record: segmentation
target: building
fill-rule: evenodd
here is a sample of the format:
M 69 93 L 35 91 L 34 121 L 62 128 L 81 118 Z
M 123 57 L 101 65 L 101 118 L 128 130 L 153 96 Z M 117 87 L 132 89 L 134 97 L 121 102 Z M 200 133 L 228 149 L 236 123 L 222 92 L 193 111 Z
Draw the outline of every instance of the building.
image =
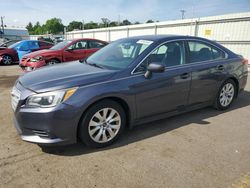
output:
M 174 20 L 154 23 L 125 26 L 104 28 L 98 29 L 86 30 L 67 32 L 65 37 L 66 39 L 85 38 L 94 38 L 103 40 L 108 41 L 113 41 L 121 38 L 140 35 L 165 34 L 186 35 L 203 37 L 212 40 L 216 41 L 235 52 L 242 55 L 250 60 L 250 11 L 245 13 L 241 13 L 221 15 L 215 16 L 196 18 L 180 20 Z
M 25 28 L 18 28 L 4 27 L 4 32 L 1 27 L 0 34 L 0 38 L 7 38 L 11 40 L 18 40 L 27 39 L 29 38 L 29 34 L 27 29 Z

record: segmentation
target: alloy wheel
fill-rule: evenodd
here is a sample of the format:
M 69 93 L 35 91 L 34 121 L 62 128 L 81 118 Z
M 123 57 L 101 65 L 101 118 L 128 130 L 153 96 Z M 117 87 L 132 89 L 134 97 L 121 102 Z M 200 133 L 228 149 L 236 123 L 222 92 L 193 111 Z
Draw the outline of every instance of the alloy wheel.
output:
M 234 87 L 232 83 L 226 83 L 222 88 L 220 94 L 219 99 L 221 106 L 226 107 L 230 105 L 233 100 L 235 91 Z
M 10 56 L 6 55 L 4 55 L 3 58 L 3 63 L 6 65 L 10 65 L 12 62 L 12 58 Z
M 108 142 L 114 138 L 115 138 L 121 127 L 121 117 L 120 115 L 115 109 L 111 108 L 103 108 L 95 113 L 92 117 L 89 123 L 88 130 L 89 135 L 93 141 L 97 142 L 98 143 L 104 143 Z

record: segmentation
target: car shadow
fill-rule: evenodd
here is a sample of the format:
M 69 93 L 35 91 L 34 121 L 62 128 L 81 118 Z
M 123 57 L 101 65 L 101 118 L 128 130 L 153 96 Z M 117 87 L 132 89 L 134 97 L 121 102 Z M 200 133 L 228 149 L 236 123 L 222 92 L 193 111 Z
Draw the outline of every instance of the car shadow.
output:
M 0 63 L 0 66 L 14 66 L 19 64 L 19 62 L 14 62 L 14 63 L 7 65 Z
M 107 150 L 116 148 L 120 147 L 136 142 L 168 132 L 193 123 L 197 124 L 201 126 L 205 126 L 211 123 L 205 119 L 212 117 L 217 116 L 230 111 L 248 106 L 250 105 L 250 91 L 242 91 L 236 100 L 228 110 L 224 111 L 218 111 L 210 107 L 171 117 L 166 119 L 155 121 L 154 122 L 141 125 L 135 127 L 131 130 L 125 130 L 121 137 L 117 142 L 110 146 L 103 148 L 89 148 L 81 143 L 66 146 L 46 147 L 41 147 L 42 151 L 55 155 L 68 156 L 74 156 L 92 153 Z

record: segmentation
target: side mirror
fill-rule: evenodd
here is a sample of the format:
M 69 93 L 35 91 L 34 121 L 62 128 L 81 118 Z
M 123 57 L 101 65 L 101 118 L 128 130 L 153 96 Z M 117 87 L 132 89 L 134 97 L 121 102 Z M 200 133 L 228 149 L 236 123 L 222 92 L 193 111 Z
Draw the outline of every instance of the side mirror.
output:
M 70 52 L 74 50 L 72 49 L 68 49 L 68 47 L 65 51 Z
M 153 72 L 154 73 L 160 73 L 165 71 L 165 67 L 161 64 L 157 63 L 150 63 L 147 68 L 147 70 L 144 76 L 146 77 L 144 78 L 150 78 Z
M 87 58 L 86 57 L 84 58 L 79 60 L 79 62 L 83 63 L 83 61 L 84 63 Z

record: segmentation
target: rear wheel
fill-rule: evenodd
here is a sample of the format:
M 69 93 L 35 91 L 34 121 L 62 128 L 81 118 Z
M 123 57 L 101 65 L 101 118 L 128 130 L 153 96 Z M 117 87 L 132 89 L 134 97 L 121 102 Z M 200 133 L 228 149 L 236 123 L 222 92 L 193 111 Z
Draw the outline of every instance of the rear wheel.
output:
M 124 111 L 122 107 L 117 103 L 111 100 L 104 100 L 92 106 L 86 113 L 86 114 L 80 123 L 79 132 L 79 136 L 82 142 L 84 142 L 87 146 L 94 147 L 104 147 L 109 145 L 119 138 L 124 129 L 126 121 L 126 116 Z
M 9 55 L 3 55 L 2 57 L 2 61 L 4 65 L 11 65 L 13 62 L 13 60 L 11 56 Z
M 48 61 L 47 64 L 48 65 L 50 66 L 53 65 L 60 63 L 60 61 L 56 59 L 52 59 Z
M 236 94 L 236 86 L 235 82 L 231 79 L 227 80 L 221 86 L 216 98 L 215 105 L 214 105 L 216 109 L 221 110 L 225 110 L 229 108 L 233 102 L 235 98 Z

